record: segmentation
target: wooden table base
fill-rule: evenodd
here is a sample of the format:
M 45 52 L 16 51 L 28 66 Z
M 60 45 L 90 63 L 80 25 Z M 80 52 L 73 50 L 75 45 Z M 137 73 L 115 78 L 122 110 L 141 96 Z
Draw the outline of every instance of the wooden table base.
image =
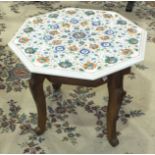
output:
M 38 135 L 42 134 L 46 129 L 46 121 L 47 117 L 46 110 L 46 101 L 43 89 L 43 83 L 46 77 L 50 82 L 51 80 L 53 87 L 53 88 L 57 90 L 61 88 L 61 84 L 72 84 L 86 86 L 94 87 L 100 85 L 107 82 L 108 86 L 109 98 L 107 114 L 107 136 L 108 140 L 112 146 L 117 146 L 119 142 L 117 138 L 116 129 L 116 124 L 118 115 L 122 100 L 125 94 L 125 92 L 123 89 L 123 79 L 124 75 L 129 73 L 130 72 L 130 68 L 128 68 L 121 71 L 109 75 L 106 81 L 103 81 L 103 79 L 99 79 L 94 81 L 81 80 L 61 77 L 51 76 L 36 74 L 32 74 L 31 78 L 29 82 L 30 87 L 34 100 L 36 104 L 38 115 L 38 125 L 36 129 L 35 130 Z

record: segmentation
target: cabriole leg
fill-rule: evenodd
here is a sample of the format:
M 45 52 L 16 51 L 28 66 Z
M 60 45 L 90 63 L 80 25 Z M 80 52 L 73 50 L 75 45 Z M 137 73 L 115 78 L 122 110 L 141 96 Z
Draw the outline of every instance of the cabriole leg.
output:
M 38 125 L 36 129 L 35 130 L 35 131 L 38 135 L 43 133 L 45 131 L 46 127 L 46 101 L 43 89 L 43 84 L 45 77 L 42 75 L 36 74 L 32 74 L 30 81 L 29 79 L 29 84 L 32 95 L 36 104 L 38 116 Z
M 119 142 L 117 138 L 116 129 L 116 124 L 118 116 L 118 114 L 121 104 L 123 96 L 123 87 L 123 74 L 120 72 L 119 72 L 109 75 L 108 80 L 108 85 L 109 99 L 107 113 L 107 136 L 108 140 L 112 146 L 115 146 L 119 144 Z

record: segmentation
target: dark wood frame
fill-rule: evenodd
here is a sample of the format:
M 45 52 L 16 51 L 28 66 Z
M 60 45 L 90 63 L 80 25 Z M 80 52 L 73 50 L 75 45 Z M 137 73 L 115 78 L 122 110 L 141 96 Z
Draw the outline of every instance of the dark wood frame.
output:
M 86 86 L 91 87 L 95 87 L 105 83 L 107 83 L 108 87 L 109 97 L 107 113 L 107 136 L 108 140 L 112 146 L 116 146 L 119 142 L 117 138 L 116 129 L 116 125 L 118 114 L 121 104 L 123 98 L 126 93 L 125 92 L 123 88 L 123 79 L 124 75 L 130 73 L 130 68 L 128 68 L 121 71 L 119 71 L 108 76 L 106 81 L 105 79 L 105 81 L 101 78 L 97 80 L 93 81 L 85 80 L 74 79 L 70 78 L 53 76 L 38 74 L 32 74 L 29 84 L 34 100 L 36 104 L 38 116 L 38 123 L 37 127 L 35 131 L 38 135 L 42 134 L 46 129 L 46 105 L 46 101 L 43 89 L 43 83 L 46 77 L 51 83 L 52 81 L 53 88 L 56 90 L 60 89 L 62 83 L 63 84 L 69 84 Z

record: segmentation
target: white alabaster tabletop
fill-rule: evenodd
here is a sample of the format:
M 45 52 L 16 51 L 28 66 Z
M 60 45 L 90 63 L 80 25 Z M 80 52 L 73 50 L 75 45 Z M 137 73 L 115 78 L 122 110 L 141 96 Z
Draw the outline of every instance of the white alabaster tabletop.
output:
M 117 13 L 108 11 L 86 9 L 74 8 L 66 8 L 63 9 L 27 19 L 9 43 L 10 47 L 28 69 L 32 73 L 36 73 L 57 76 L 73 78 L 91 80 L 95 80 L 131 66 L 143 60 L 147 35 L 146 31 L 141 28 L 129 20 Z

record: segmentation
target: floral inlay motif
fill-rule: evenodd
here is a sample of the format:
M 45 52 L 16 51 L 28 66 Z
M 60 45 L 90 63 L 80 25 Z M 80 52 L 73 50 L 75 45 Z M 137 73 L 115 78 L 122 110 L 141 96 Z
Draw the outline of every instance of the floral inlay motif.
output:
M 12 41 L 12 42 L 27 59 L 36 67 L 41 67 L 51 69 L 58 69 L 70 71 L 83 72 L 91 71 L 90 73 L 105 69 L 114 65 L 123 63 L 133 58 L 139 57 L 141 53 L 141 41 L 143 37 L 143 29 L 140 28 L 120 15 L 114 12 L 95 10 L 84 9 L 74 8 L 67 8 L 61 10 L 34 17 L 28 19 Z

